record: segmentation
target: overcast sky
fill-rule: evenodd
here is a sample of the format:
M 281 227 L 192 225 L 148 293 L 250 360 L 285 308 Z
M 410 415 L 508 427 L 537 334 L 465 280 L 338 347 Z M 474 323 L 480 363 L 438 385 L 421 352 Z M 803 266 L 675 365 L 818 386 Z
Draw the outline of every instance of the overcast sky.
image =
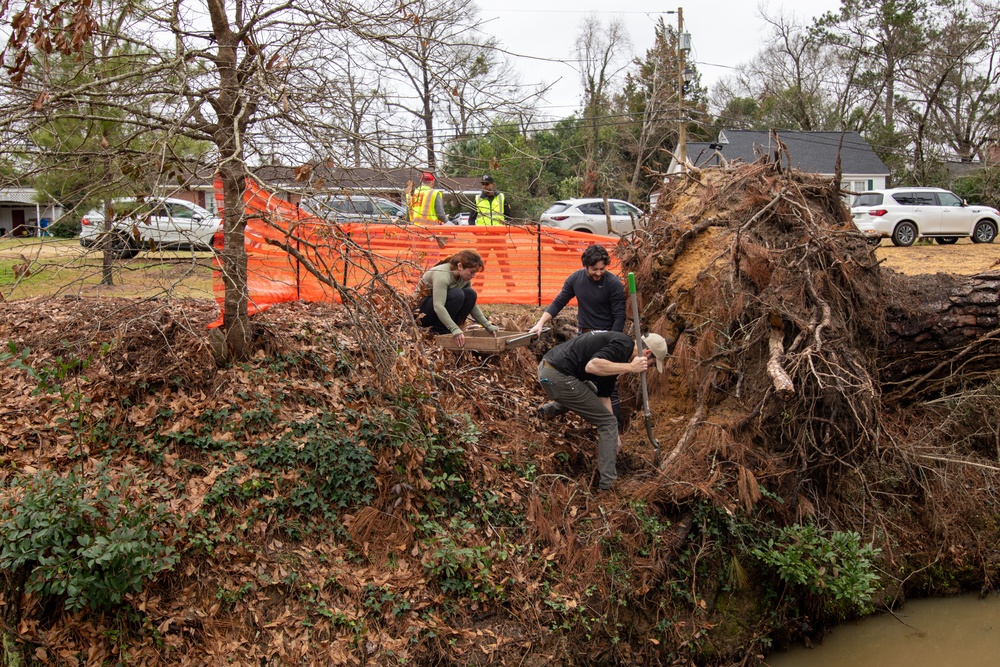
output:
M 766 23 L 759 17 L 761 6 L 773 15 L 783 8 L 786 14 L 794 13 L 803 21 L 840 7 L 840 0 L 814 0 L 803 2 L 772 0 L 758 3 L 753 0 L 704 0 L 688 5 L 682 3 L 672 6 L 650 0 L 506 0 L 489 3 L 480 1 L 483 30 L 497 37 L 512 55 L 511 59 L 522 76 L 522 83 L 529 86 L 541 82 L 554 85 L 548 101 L 542 108 L 543 113 L 557 117 L 566 117 L 579 107 L 581 88 L 573 57 L 574 43 L 582 20 L 589 14 L 595 14 L 603 25 L 616 15 L 623 19 L 629 31 L 632 43 L 632 55 L 641 55 L 653 45 L 655 24 L 661 15 L 668 25 L 677 26 L 677 15 L 664 12 L 683 8 L 684 30 L 692 35 L 692 58 L 702 76 L 702 84 L 709 88 L 739 64 L 748 60 L 757 52 L 768 32 Z

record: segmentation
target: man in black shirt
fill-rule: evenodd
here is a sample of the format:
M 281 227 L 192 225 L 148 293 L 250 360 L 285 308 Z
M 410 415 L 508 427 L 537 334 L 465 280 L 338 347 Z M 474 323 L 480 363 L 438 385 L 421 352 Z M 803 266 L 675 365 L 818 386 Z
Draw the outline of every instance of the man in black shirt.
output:
M 583 334 L 550 350 L 543 358 L 538 368 L 538 376 L 544 392 L 553 401 L 576 413 L 598 429 L 598 466 L 601 489 L 610 489 L 616 478 L 616 458 L 619 441 L 618 421 L 612 411 L 611 398 L 617 376 L 625 372 L 640 373 L 646 370 L 650 359 L 655 358 L 658 371 L 662 372 L 663 361 L 667 354 L 667 342 L 657 334 L 649 334 L 643 337 L 644 353 L 641 357 L 637 355 L 635 342 L 628 336 L 618 332 L 596 331 Z
M 611 257 L 602 245 L 594 244 L 586 248 L 581 257 L 584 268 L 576 271 L 567 278 L 562 289 L 529 332 L 540 334 L 544 326 L 550 321 L 575 297 L 578 305 L 577 317 L 579 333 L 599 330 L 623 332 L 626 310 L 624 285 L 618 277 L 606 270 Z M 551 403 L 541 407 L 543 417 L 552 418 L 566 411 L 556 404 Z M 620 404 L 616 388 L 610 395 L 615 415 L 622 427 Z
M 610 260 L 607 250 L 601 246 L 596 244 L 590 246 L 582 253 L 581 260 L 584 268 L 576 271 L 567 278 L 560 292 L 529 332 L 540 334 L 544 326 L 550 321 L 575 297 L 577 301 L 578 311 L 577 315 L 578 327 L 581 332 L 596 330 L 623 332 L 626 314 L 626 300 L 624 286 L 620 279 L 606 270 Z

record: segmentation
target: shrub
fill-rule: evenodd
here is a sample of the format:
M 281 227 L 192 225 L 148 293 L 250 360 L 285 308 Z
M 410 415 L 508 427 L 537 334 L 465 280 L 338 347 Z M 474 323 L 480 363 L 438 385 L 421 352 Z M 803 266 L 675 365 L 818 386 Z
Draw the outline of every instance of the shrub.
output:
M 81 229 L 81 221 L 80 217 L 67 214 L 61 217 L 49 226 L 48 230 L 51 235 L 56 238 L 75 238 L 79 236 Z
M 145 581 L 177 563 L 178 555 L 155 526 L 169 518 L 167 508 L 129 497 L 138 495 L 134 479 L 113 480 L 104 472 L 95 480 L 85 480 L 72 473 L 64 477 L 46 471 L 16 482 L 11 495 L 20 498 L 7 504 L 0 516 L 0 566 L 13 572 L 25 567 L 27 576 L 26 591 L 44 596 L 65 596 L 66 609 L 72 611 L 85 608 L 109 610 L 120 604 L 126 593 L 141 591 Z
M 862 545 L 860 535 L 854 532 L 826 532 L 811 525 L 792 524 L 779 530 L 777 536 L 763 545 L 752 550 L 752 554 L 766 565 L 774 568 L 783 581 L 824 599 L 828 611 L 842 616 L 853 607 L 860 612 L 870 611 L 872 595 L 876 592 L 879 580 L 874 561 L 881 551 L 868 544 Z

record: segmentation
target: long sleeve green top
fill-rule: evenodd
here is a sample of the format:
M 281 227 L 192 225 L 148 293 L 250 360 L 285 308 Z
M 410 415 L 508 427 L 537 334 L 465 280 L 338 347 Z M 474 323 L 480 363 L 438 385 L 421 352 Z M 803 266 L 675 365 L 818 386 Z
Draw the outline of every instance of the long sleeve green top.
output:
M 454 335 L 462 333 L 461 329 L 454 321 L 445 307 L 448 290 L 453 288 L 462 289 L 470 285 L 470 281 L 457 278 L 452 271 L 450 264 L 446 263 L 433 267 L 424 273 L 420 280 L 421 286 L 431 289 L 433 308 L 439 320 Z M 490 332 L 497 328 L 489 322 L 477 305 L 473 307 L 470 314 L 472 318 Z

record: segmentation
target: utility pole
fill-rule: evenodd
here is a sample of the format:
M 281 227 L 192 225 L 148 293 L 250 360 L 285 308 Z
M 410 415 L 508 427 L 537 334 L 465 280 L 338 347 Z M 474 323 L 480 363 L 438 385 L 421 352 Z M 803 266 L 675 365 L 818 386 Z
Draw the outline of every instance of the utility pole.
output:
M 678 135 L 680 168 L 682 173 L 686 171 L 687 154 L 686 151 L 686 124 L 684 118 L 684 98 L 683 94 L 684 86 L 684 50 L 682 42 L 683 30 L 683 11 L 681 7 L 677 8 L 678 23 L 677 46 L 678 54 L 678 109 L 679 131 Z
M 677 77 L 678 99 L 678 145 L 679 149 L 677 157 L 680 171 L 685 173 L 687 160 L 686 143 L 686 124 L 684 114 L 684 89 L 686 82 L 685 54 L 691 49 L 690 40 L 690 34 L 684 32 L 683 23 L 683 9 L 679 7 L 676 11 L 666 11 L 667 15 L 676 13 L 678 18 L 677 39 L 677 58 L 678 64 Z

